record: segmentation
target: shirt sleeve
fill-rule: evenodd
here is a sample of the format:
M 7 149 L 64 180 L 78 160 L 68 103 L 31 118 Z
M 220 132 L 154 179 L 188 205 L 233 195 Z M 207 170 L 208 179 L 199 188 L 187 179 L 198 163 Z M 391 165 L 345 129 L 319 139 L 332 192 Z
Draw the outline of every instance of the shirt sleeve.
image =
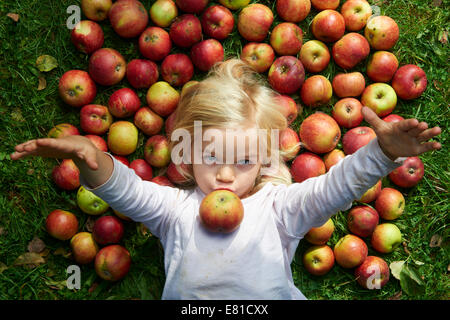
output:
M 80 184 L 98 196 L 107 203 L 115 210 L 137 222 L 142 222 L 150 231 L 154 235 L 159 238 L 165 235 L 168 225 L 173 218 L 174 210 L 177 201 L 181 201 L 185 190 L 168 186 L 164 186 L 148 181 L 142 180 L 133 170 L 114 158 L 111 154 L 104 152 L 112 158 L 114 166 L 113 171 L 108 180 L 101 185 L 91 189 L 83 177 L 80 174 Z
M 276 213 L 281 222 L 289 235 L 300 239 L 313 227 L 318 227 L 322 225 L 333 215 L 339 211 L 344 211 L 350 209 L 354 200 L 360 199 L 365 192 L 393 170 L 401 165 L 406 158 L 401 156 L 393 161 L 384 154 L 376 138 L 353 154 L 347 156 L 335 165 L 325 174 L 308 179 L 300 183 L 280 186 L 280 192 L 277 196 L 274 204 Z

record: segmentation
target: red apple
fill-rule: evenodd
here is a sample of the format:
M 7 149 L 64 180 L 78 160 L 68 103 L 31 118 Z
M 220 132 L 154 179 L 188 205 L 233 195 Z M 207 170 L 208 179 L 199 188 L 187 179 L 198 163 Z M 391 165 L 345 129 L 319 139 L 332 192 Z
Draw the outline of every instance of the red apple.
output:
M 297 155 L 300 150 L 300 140 L 297 133 L 291 128 L 288 127 L 280 131 L 279 138 L 279 145 L 280 151 L 284 152 L 283 159 L 286 161 L 292 160 Z
M 192 77 L 194 73 L 194 66 L 192 62 L 186 54 L 178 53 L 176 54 L 171 54 L 165 57 L 161 65 L 161 74 L 164 80 L 173 86 L 181 86 L 188 82 Z
M 337 146 L 341 136 L 341 131 L 336 121 L 328 115 L 322 112 L 317 112 L 304 119 L 299 128 L 299 136 L 303 147 L 314 153 L 320 154 L 329 152 Z
M 72 135 L 80 135 L 78 128 L 71 124 L 67 123 L 63 123 L 57 125 L 51 129 L 49 131 L 47 135 L 48 138 L 61 138 Z
M 282 56 L 275 59 L 268 72 L 268 79 L 269 83 L 273 89 L 282 94 L 290 95 L 299 90 L 303 83 L 305 78 L 305 71 L 303 66 L 301 62 L 296 58 L 292 56 Z
M 325 165 L 322 159 L 317 155 L 313 153 L 309 152 L 304 152 L 297 156 L 293 161 L 290 169 L 292 177 L 295 182 L 301 182 L 309 178 L 318 176 L 325 173 L 326 171 Z
M 232 31 L 234 26 L 234 17 L 230 10 L 224 6 L 218 5 L 212 5 L 203 12 L 201 16 L 201 23 L 203 32 L 208 36 L 215 39 L 219 40 L 223 40 L 227 38 Z
M 127 158 L 123 156 L 115 155 L 113 155 L 113 157 L 125 165 L 129 167 L 130 164 Z
M 223 61 L 224 57 L 224 50 L 222 44 L 218 41 L 214 39 L 208 39 L 200 42 L 192 46 L 190 53 L 191 60 L 198 69 L 204 72 L 208 71 L 214 64 L 218 62 Z
M 394 54 L 388 51 L 376 51 L 370 58 L 366 69 L 366 73 L 369 78 L 374 82 L 383 82 L 387 83 L 391 81 L 391 80 L 398 68 L 399 64 L 398 60 Z
M 338 40 L 344 35 L 345 31 L 345 21 L 342 15 L 338 11 L 328 9 L 320 12 L 313 18 L 311 25 L 311 30 L 315 38 L 321 41 L 329 43 L 334 42 Z
M 408 64 L 399 68 L 395 73 L 392 79 L 392 86 L 397 94 L 401 99 L 408 100 L 414 99 L 420 97 L 425 90 L 427 86 L 427 78 L 425 72 L 417 65 Z
M 381 191 L 382 187 L 382 180 L 379 180 L 378 182 L 366 191 L 363 195 L 357 202 L 368 203 L 375 201 L 379 195 Z
M 390 271 L 386 261 L 379 257 L 375 256 L 368 256 L 360 266 L 355 269 L 355 276 L 359 284 L 363 287 L 370 290 L 375 289 L 381 289 L 389 280 Z
M 360 125 L 364 118 L 362 112 L 362 104 L 357 99 L 353 98 L 345 98 L 338 101 L 334 106 L 332 110 L 332 116 L 340 126 L 350 129 Z
M 151 166 L 143 159 L 135 159 L 130 163 L 129 167 L 134 170 L 139 177 L 143 180 L 150 181 L 153 177 L 153 170 Z
M 105 247 L 100 250 L 95 258 L 94 266 L 96 272 L 98 276 L 105 280 L 110 281 L 116 281 L 122 279 L 129 271 L 131 263 L 131 258 L 129 252 L 125 248 L 118 244 L 114 244 Z
M 333 150 L 327 153 L 323 156 L 324 163 L 326 168 L 326 171 L 329 171 L 331 167 L 338 163 L 341 160 L 345 158 L 345 155 L 343 151 L 338 149 L 333 149 Z
M 108 149 L 106 141 L 100 136 L 98 135 L 93 135 L 89 134 L 84 136 L 89 139 L 95 146 L 95 147 L 104 152 L 108 152 Z
M 126 121 L 117 121 L 112 123 L 109 129 L 107 139 L 108 147 L 112 153 L 119 155 L 125 156 L 130 154 L 134 152 L 137 148 L 138 136 L 138 130 L 132 122 Z
M 144 88 L 148 88 L 154 83 L 158 80 L 159 74 L 158 68 L 157 64 L 152 61 L 144 59 L 133 59 L 127 64 L 126 71 L 127 80 L 134 88 L 139 89 Z
M 392 48 L 396 43 L 399 38 L 399 28 L 395 20 L 390 17 L 386 16 L 375 16 L 368 19 L 364 32 L 364 34 L 368 41 L 371 47 L 376 50 L 388 50 Z
M 195 15 L 191 14 L 184 14 L 175 18 L 170 27 L 169 35 L 174 44 L 180 47 L 185 48 L 189 48 L 202 40 L 202 32 L 201 23 L 199 19 Z
M 153 182 L 160 185 L 165 186 L 176 187 L 171 182 L 166 176 L 157 176 L 153 178 L 152 177 L 151 182 Z
M 166 174 L 170 181 L 173 183 L 177 185 L 187 185 L 191 183 L 191 180 L 188 175 L 191 175 L 191 171 L 189 165 L 182 163 L 180 165 L 176 165 L 171 161 L 168 166 Z
M 358 72 L 351 72 L 349 73 L 340 73 L 335 76 L 332 81 L 333 92 L 340 98 L 349 97 L 357 97 L 361 95 L 365 88 L 365 79 L 362 73 Z
M 342 141 L 344 153 L 347 155 L 353 154 L 355 152 L 360 148 L 368 144 L 371 140 L 376 138 L 376 133 L 372 128 L 364 126 L 353 128 L 347 131 L 344 135 Z
M 395 189 L 386 187 L 382 189 L 380 193 L 375 202 L 375 207 L 381 217 L 386 220 L 395 220 L 403 214 L 405 207 L 405 200 L 401 192 Z
M 92 234 L 89 232 L 79 232 L 72 237 L 70 241 L 70 246 L 72 250 L 73 256 L 75 260 L 78 264 L 88 264 L 94 260 L 98 251 L 98 245 L 94 240 Z
M 274 101 L 276 106 L 285 117 L 286 117 L 287 123 L 289 125 L 297 118 L 298 114 L 302 112 L 302 107 L 297 105 L 297 104 L 294 99 L 287 95 L 278 95 L 274 97 Z
M 108 101 L 108 107 L 110 112 L 114 117 L 121 118 L 126 118 L 134 115 L 136 111 L 140 108 L 141 104 L 140 100 L 138 96 L 132 89 L 126 88 L 121 88 L 121 89 L 114 91 L 111 95 Z
M 147 92 L 146 96 L 146 100 L 149 107 L 155 112 L 159 115 L 164 117 L 170 115 L 176 108 L 180 99 L 180 95 L 178 91 L 173 88 L 170 84 L 164 81 L 158 81 L 151 86 Z
M 139 49 L 140 53 L 145 57 L 151 60 L 155 61 L 159 61 L 165 58 L 170 52 L 172 48 L 172 42 L 169 33 L 160 27 L 152 26 L 144 30 L 140 36 L 138 41 Z M 167 1 L 165 0 L 157 0 L 160 1 Z
M 424 175 L 424 165 L 419 157 L 409 157 L 404 160 L 403 164 L 399 167 L 393 170 L 388 176 L 391 181 L 398 186 L 406 188 L 412 187 L 418 184 L 422 179 Z
M 90 104 L 84 106 L 80 111 L 80 123 L 81 129 L 85 132 L 89 134 L 102 135 L 107 132 L 114 119 L 106 106 L 94 104 Z
M 270 44 L 278 55 L 282 56 L 285 55 L 291 55 L 295 56 L 299 53 L 302 46 L 303 40 L 303 33 L 302 29 L 295 24 L 290 22 L 282 22 L 273 28 L 271 32 L 270 39 Z
M 80 172 L 78 168 L 75 164 L 72 159 L 63 159 L 61 163 L 53 168 L 52 173 L 52 178 L 56 185 L 61 188 L 65 190 L 75 190 L 79 188 L 80 184 L 79 178 Z
M 135 0 L 120 0 L 115 2 L 109 10 L 108 17 L 113 28 L 118 35 L 125 38 L 131 38 L 139 36 L 143 32 L 146 27 L 148 23 L 148 14 L 146 9 L 143 4 L 139 1 Z
M 153 3 L 150 9 L 150 17 L 152 21 L 159 27 L 163 28 L 165 27 L 169 27 L 172 22 L 178 15 L 178 9 L 174 1 L 170 0 L 158 0 Z
M 207 5 L 209 1 L 210 0 L 175 0 L 176 4 L 182 11 L 190 13 L 200 13 L 204 10 Z
M 108 48 L 101 48 L 92 54 L 89 60 L 89 74 L 94 81 L 102 85 L 107 86 L 116 84 L 121 81 L 124 77 L 126 73 L 126 62 L 122 55 L 118 51 L 114 49 Z
M 375 229 L 372 235 L 371 240 L 372 248 L 381 253 L 389 253 L 393 251 L 401 244 L 402 240 L 402 235 L 400 229 L 395 225 L 391 223 L 384 223 L 378 225 Z
M 305 251 L 303 258 L 303 264 L 306 270 L 310 273 L 314 275 L 319 276 L 324 275 L 330 271 L 334 265 L 334 255 L 333 251 L 329 246 L 325 245 L 319 245 L 315 246 L 312 246 Z
M 160 132 L 164 123 L 164 119 L 147 107 L 142 107 L 135 113 L 134 118 L 134 124 L 145 134 L 149 136 L 156 134 Z
M 112 5 L 112 0 L 81 0 L 81 5 L 82 11 L 86 17 L 90 20 L 97 21 L 102 21 L 108 18 L 108 13 Z
M 223 189 L 219 189 L 211 192 L 204 197 L 200 204 L 199 213 L 200 218 L 204 226 L 209 230 L 213 232 L 231 233 L 238 228 L 244 217 L 244 207 L 239 197 L 231 191 Z
M 385 83 L 373 83 L 365 88 L 362 94 L 361 99 L 361 103 L 365 106 L 370 108 L 380 117 L 387 115 L 393 111 L 397 104 L 397 96 L 395 90 L 389 85 Z
M 358 33 L 352 32 L 345 35 L 334 44 L 332 48 L 332 54 L 333 58 L 337 65 L 344 69 L 348 70 L 351 69 L 367 58 L 370 52 L 370 45 L 365 37 Z
M 344 2 L 341 8 L 341 13 L 344 18 L 347 31 L 357 31 L 362 30 L 365 26 L 369 17 L 372 16 L 372 9 L 369 3 L 365 0 L 351 0 Z
M 161 168 L 166 166 L 170 163 L 171 157 L 169 146 L 169 140 L 165 136 L 161 135 L 154 135 L 149 138 L 146 143 L 144 147 L 144 157 L 147 162 L 154 167 Z
M 279 16 L 285 21 L 296 23 L 302 21 L 306 18 L 309 13 L 311 9 L 311 4 L 310 0 L 276 0 L 276 10 Z
M 173 130 L 175 124 L 176 110 L 168 116 L 165 121 L 164 125 L 165 133 L 167 137 L 171 137 L 171 134 Z
M 331 99 L 333 91 L 332 89 L 332 85 L 328 79 L 321 75 L 313 75 L 305 80 L 300 90 L 300 95 L 302 102 L 306 105 L 310 107 L 318 107 L 327 104 Z
M 101 48 L 104 42 L 104 36 L 103 31 L 99 24 L 95 22 L 88 20 L 82 20 L 72 29 L 71 34 L 71 40 L 74 45 L 79 51 L 89 54 Z
M 332 9 L 332 10 L 336 9 L 339 5 L 340 0 L 311 0 L 311 3 L 314 8 L 321 11 L 321 10 Z
M 334 248 L 334 253 L 336 261 L 341 267 L 346 268 L 353 268 L 358 266 L 363 263 L 366 258 L 368 254 L 368 248 L 365 242 L 360 238 L 354 235 L 348 234 L 343 237 L 339 239 Z
M 322 42 L 318 40 L 311 40 L 303 44 L 299 54 L 299 58 L 302 63 L 307 71 L 313 73 L 318 73 L 324 70 L 328 65 L 330 61 L 330 53 L 328 47 Z
M 241 59 L 249 64 L 254 69 L 259 73 L 264 73 L 269 69 L 272 64 L 275 57 L 275 53 L 273 49 L 270 45 L 266 43 L 262 43 L 250 42 L 245 45 L 242 50 L 240 57 Z
M 97 89 L 95 83 L 88 73 L 84 71 L 80 70 L 69 70 L 63 74 L 59 81 L 59 87 L 58 85 L 59 94 L 62 100 L 67 104 L 74 107 L 80 107 L 90 103 L 93 101 L 97 93 Z
M 350 232 L 360 237 L 366 237 L 371 236 L 375 228 L 378 224 L 379 220 L 379 216 L 378 212 L 374 209 L 368 206 L 360 205 L 352 208 L 349 212 L 347 216 L 347 226 Z
M 265 5 L 258 3 L 254 3 L 247 6 L 240 11 L 237 24 L 238 30 L 241 36 L 248 41 L 257 42 L 262 42 L 266 38 L 270 28 L 273 22 L 274 18 L 273 14 L 270 8 Z
M 330 218 L 326 223 L 319 227 L 314 227 L 309 230 L 305 235 L 305 239 L 310 243 L 314 245 L 322 245 L 326 244 L 331 237 L 335 229 L 334 221 Z
M 406 119 L 403 118 L 403 117 L 396 114 L 390 114 L 386 116 L 381 119 L 387 122 L 398 122 Z
M 49 234 L 53 237 L 59 240 L 68 240 L 72 238 L 77 232 L 79 224 L 78 225 L 78 220 L 74 214 L 70 212 L 64 210 L 56 209 L 49 214 L 46 219 L 45 224 L 46 229 Z
M 124 232 L 124 228 L 122 222 L 117 218 L 113 216 L 102 216 L 96 220 L 93 226 L 92 233 L 93 238 L 98 244 L 103 245 L 119 243 L 123 236 Z

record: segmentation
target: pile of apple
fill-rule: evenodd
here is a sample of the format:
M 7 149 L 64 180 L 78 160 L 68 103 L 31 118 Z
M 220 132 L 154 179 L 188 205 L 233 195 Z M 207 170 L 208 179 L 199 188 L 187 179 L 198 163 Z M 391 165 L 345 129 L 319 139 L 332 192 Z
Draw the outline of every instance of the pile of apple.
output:
M 397 97 L 406 100 L 420 97 L 427 85 L 426 75 L 419 66 L 408 64 L 400 67 L 397 58 L 390 50 L 399 39 L 399 29 L 392 17 L 372 15 L 372 8 L 366 0 L 351 0 L 343 3 L 339 13 L 340 0 L 276 0 L 276 11 L 282 22 L 273 27 L 274 13 L 265 5 L 244 0 L 219 0 L 217 4 L 206 0 L 156 0 L 147 8 L 138 0 L 80 0 L 84 17 L 71 32 L 71 40 L 75 48 L 89 56 L 88 70 L 68 70 L 59 80 L 59 94 L 64 102 L 80 111 L 80 129 L 69 123 L 59 124 L 49 131 L 48 137 L 58 138 L 70 135 L 85 135 L 101 150 L 112 153 L 115 158 L 131 168 L 144 180 L 168 186 L 181 185 L 187 181 L 170 160 L 169 139 L 177 106 L 184 88 L 196 83 L 192 78 L 195 72 L 204 73 L 226 56 L 222 43 L 236 27 L 243 43 L 240 57 L 261 74 L 265 75 L 271 87 L 279 93 L 276 107 L 286 116 L 289 125 L 301 114 L 303 106 L 313 108 L 330 105 L 333 94 L 340 99 L 327 112 L 316 112 L 305 118 L 297 132 L 289 126 L 280 136 L 280 149 L 286 152 L 285 160 L 289 162 L 293 179 L 297 182 L 326 173 L 333 165 L 369 142 L 376 135 L 372 129 L 361 125 L 363 118 L 361 111 L 363 105 L 370 107 L 386 121 L 398 121 L 404 118 L 392 113 L 397 103 Z M 308 233 L 306 239 L 314 245 L 304 254 L 304 266 L 311 273 L 319 275 L 327 273 L 336 262 L 344 268 L 354 268 L 359 282 L 366 287 L 372 265 L 378 264 L 385 276 L 380 283 L 384 285 L 390 274 L 384 259 L 367 256 L 367 246 L 361 238 L 370 237 L 373 248 L 381 253 L 392 252 L 401 241 L 400 230 L 392 223 L 379 223 L 379 219 L 394 220 L 403 212 L 405 201 L 401 193 L 393 188 L 382 188 L 380 179 L 348 214 L 348 228 L 352 234 L 346 235 L 335 246 L 334 251 L 326 245 L 334 229 L 332 220 Z M 46 222 L 47 231 L 58 240 L 69 240 L 76 262 L 82 264 L 94 262 L 96 271 L 103 279 L 118 280 L 128 272 L 131 262 L 129 253 L 120 243 L 123 233 L 123 220 L 131 220 L 114 210 L 115 215 L 107 215 L 109 205 L 80 185 L 78 168 L 67 158 L 54 168 L 52 175 L 54 182 L 63 190 L 77 190 L 77 204 L 85 214 L 99 216 L 91 232 L 79 232 L 77 216 L 64 210 L 50 212 Z M 107 19 L 118 36 L 137 42 L 141 58 L 128 61 L 114 48 L 103 48 L 104 36 L 100 22 Z M 423 177 L 423 165 L 419 157 L 411 157 L 388 177 L 400 187 L 413 187 Z M 305 19 L 313 6 L 317 13 L 311 23 L 312 40 L 303 43 L 303 31 L 297 24 Z M 112 92 L 106 105 L 94 104 L 98 86 L 105 88 L 122 83 L 122 87 Z M 143 159 L 127 160 L 138 148 L 139 134 L 146 136 Z M 342 70 L 330 80 L 320 74 L 332 61 Z M 351 69 L 366 62 L 366 76 L 373 82 L 368 84 L 364 75 Z M 341 129 L 346 131 L 342 138 L 343 151 L 336 148 L 341 138 Z M 144 104 L 136 93 L 140 90 L 146 91 Z M 301 104 L 296 102 L 294 95 L 298 95 Z

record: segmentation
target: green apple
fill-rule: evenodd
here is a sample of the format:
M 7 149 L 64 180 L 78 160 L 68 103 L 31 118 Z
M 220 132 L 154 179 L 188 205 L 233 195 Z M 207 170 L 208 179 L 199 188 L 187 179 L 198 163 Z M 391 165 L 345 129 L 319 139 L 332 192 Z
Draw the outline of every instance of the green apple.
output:
M 397 226 L 391 223 L 384 223 L 378 225 L 375 229 L 372 235 L 371 242 L 373 248 L 377 251 L 383 253 L 389 253 L 393 251 L 398 246 L 399 246 L 402 241 L 402 236 L 401 232 Z
M 219 0 L 219 1 L 221 4 L 229 9 L 234 10 L 240 9 L 246 6 L 250 3 L 250 0 Z
M 397 96 L 395 90 L 389 85 L 385 83 L 373 83 L 365 88 L 363 92 L 361 97 L 361 101 L 362 105 L 370 108 L 380 117 L 386 116 L 391 113 L 394 109 L 397 103 Z
M 80 209 L 84 212 L 91 215 L 100 215 L 107 211 L 109 207 L 109 205 L 99 197 L 92 192 L 86 189 L 81 185 L 77 193 L 77 203 Z

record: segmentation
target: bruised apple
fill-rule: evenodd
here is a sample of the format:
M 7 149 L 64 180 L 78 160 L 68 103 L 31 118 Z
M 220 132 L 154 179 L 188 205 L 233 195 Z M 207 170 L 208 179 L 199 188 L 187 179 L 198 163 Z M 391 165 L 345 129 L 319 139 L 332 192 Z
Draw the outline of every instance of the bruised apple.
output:
M 217 189 L 205 196 L 200 205 L 199 214 L 204 226 L 209 230 L 215 232 L 220 232 L 229 233 L 237 229 L 244 217 L 244 207 L 239 197 L 234 192 L 224 189 Z

